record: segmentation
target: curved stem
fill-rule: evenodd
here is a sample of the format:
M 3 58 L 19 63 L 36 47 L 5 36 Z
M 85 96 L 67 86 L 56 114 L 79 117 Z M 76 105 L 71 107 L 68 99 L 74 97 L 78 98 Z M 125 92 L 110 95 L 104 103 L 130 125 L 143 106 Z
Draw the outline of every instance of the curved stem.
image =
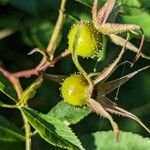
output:
M 91 92 L 92 95 L 93 88 L 93 84 L 90 78 L 86 72 L 82 67 L 79 62 L 78 57 L 76 53 L 76 50 L 78 42 L 80 35 L 80 26 L 75 36 L 74 43 L 73 42 L 73 47 L 72 58 L 74 63 L 77 68 L 83 75 L 87 80 L 89 83 L 89 89 Z

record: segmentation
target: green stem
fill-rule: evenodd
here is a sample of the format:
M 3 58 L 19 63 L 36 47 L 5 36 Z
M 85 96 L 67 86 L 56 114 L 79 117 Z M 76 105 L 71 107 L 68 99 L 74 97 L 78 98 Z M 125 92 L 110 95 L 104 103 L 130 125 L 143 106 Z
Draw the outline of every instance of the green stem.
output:
M 78 57 L 76 53 L 76 49 L 78 44 L 78 42 L 80 35 L 80 26 L 79 28 L 76 35 L 75 34 L 74 44 L 73 42 L 73 47 L 72 58 L 74 63 L 77 68 L 87 80 L 89 83 L 89 88 L 92 94 L 93 88 L 93 84 L 90 78 L 86 72 L 82 67 L 79 62 Z
M 5 104 L 0 102 L 0 107 L 11 108 L 17 108 L 17 106 L 15 105 L 11 105 Z
M 59 10 L 59 14 L 54 30 L 49 42 L 48 47 L 47 45 L 47 50 L 49 54 L 50 58 L 51 61 L 53 58 L 54 53 L 56 48 L 58 38 L 61 31 L 62 27 L 64 23 L 65 17 L 65 12 L 64 14 L 65 10 L 65 7 L 67 0 L 61 0 L 60 8 Z M 39 68 L 46 62 L 45 58 L 43 58 L 37 67 L 38 68 Z
M 31 133 L 30 126 L 27 119 L 23 113 L 21 110 L 21 112 L 22 118 L 24 122 L 25 136 L 26 141 L 25 142 L 26 146 L 25 149 L 27 150 L 31 150 Z
M 27 119 L 21 111 L 21 115 L 24 123 L 25 132 L 26 146 L 25 145 L 26 149 L 27 150 L 31 150 L 31 145 L 30 130 L 30 126 Z M 21 100 L 22 94 L 23 92 L 19 79 L 16 78 L 12 75 L 10 78 L 10 79 L 13 84 L 18 96 L 18 100 Z M 12 106 L 8 106 L 6 107 L 12 108 L 13 104 Z M 17 108 L 17 105 L 16 106 Z M 19 107 L 18 108 L 19 110 Z
M 65 13 L 64 15 L 65 9 L 65 7 L 67 0 L 61 0 L 60 8 L 59 11 L 59 15 L 55 26 L 54 31 L 51 38 L 47 48 L 47 52 L 48 51 L 52 61 L 53 58 L 53 55 L 55 51 L 58 37 L 64 23 Z
M 26 146 L 26 150 L 31 150 L 31 145 L 30 130 L 30 126 L 27 119 L 21 111 L 22 118 L 24 122 L 25 134 L 26 144 L 25 148 Z M 13 76 L 10 78 L 16 90 L 18 97 L 19 100 L 21 100 L 22 95 L 23 91 L 21 86 L 20 81 Z

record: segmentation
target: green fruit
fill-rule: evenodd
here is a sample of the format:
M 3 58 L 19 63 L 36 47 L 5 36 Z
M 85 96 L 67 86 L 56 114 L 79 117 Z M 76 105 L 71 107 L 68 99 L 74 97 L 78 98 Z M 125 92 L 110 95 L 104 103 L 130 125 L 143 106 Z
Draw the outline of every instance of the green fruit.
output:
M 85 76 L 83 76 L 79 74 L 74 74 L 76 75 L 71 75 L 70 77 L 66 78 L 62 84 L 61 90 L 62 96 L 65 102 L 66 102 L 71 105 L 78 106 L 82 106 L 86 105 L 87 101 L 89 97 L 89 94 L 88 89 L 89 85 L 87 81 L 84 77 Z
M 76 50 L 76 54 L 82 57 L 90 57 L 92 58 L 96 56 L 98 52 L 101 48 L 101 35 L 95 28 L 92 22 L 88 22 L 82 21 L 77 24 L 73 25 L 69 33 L 68 37 L 68 41 L 69 47 L 68 49 L 71 53 L 73 50 L 73 46 L 75 42 L 75 38 L 77 35 L 77 33 L 79 33 L 77 43 L 76 47 L 75 45 Z

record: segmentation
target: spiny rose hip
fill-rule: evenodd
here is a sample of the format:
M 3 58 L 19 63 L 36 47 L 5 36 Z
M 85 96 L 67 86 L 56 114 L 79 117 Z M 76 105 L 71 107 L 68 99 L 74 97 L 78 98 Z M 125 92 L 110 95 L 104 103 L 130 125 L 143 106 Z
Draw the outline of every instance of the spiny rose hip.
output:
M 89 97 L 88 89 L 89 85 L 87 81 L 84 77 L 85 76 L 83 76 L 79 74 L 74 74 L 76 75 L 71 75 L 70 77 L 66 78 L 62 84 L 61 91 L 62 96 L 65 102 L 66 102 L 71 105 L 78 106 L 82 106 L 86 105 L 87 101 L 87 100 Z
M 101 48 L 101 35 L 95 28 L 92 22 L 82 21 L 77 24 L 73 25 L 69 33 L 68 38 L 68 42 L 69 46 L 68 50 L 72 52 L 73 51 L 73 47 L 75 40 L 75 38 L 79 30 L 79 36 L 77 42 L 78 40 L 76 47 L 76 54 L 82 57 L 90 57 L 92 58 L 96 56 L 98 52 Z

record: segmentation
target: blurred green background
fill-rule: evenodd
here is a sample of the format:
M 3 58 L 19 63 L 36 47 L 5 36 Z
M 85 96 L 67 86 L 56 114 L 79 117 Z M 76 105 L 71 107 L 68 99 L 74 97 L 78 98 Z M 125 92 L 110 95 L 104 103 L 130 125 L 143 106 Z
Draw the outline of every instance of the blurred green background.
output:
M 60 0 L 0 0 L 0 65 L 12 72 L 14 72 L 35 67 L 39 63 L 42 58 L 40 54 L 27 55 L 33 48 L 37 47 L 45 49 L 46 48 L 50 37 L 53 31 L 58 14 Z M 124 108 L 134 113 L 148 126 L 150 125 L 150 70 L 145 70 L 145 71 L 137 75 L 120 88 L 118 99 L 117 103 Z M 121 23 L 134 23 L 140 25 L 144 30 L 146 37 L 143 50 L 144 54 L 150 55 L 150 0 L 134 0 L 130 1 L 126 0 L 118 0 L 117 2 L 118 6 L 114 8 L 109 20 Z M 92 0 L 68 0 L 66 8 L 66 20 L 58 40 L 57 49 L 55 54 L 56 56 L 67 48 L 67 35 L 71 26 L 75 23 L 75 19 L 80 20 L 82 19 L 91 20 L 91 8 Z M 54 82 L 46 80 L 39 89 L 35 97 L 30 102 L 30 106 L 44 113 L 47 112 L 61 100 L 59 89 L 60 85 Z M 94 114 L 90 114 L 90 115 L 77 124 L 72 126 L 75 133 L 82 139 L 84 136 L 97 131 L 110 130 L 111 128 L 108 121 L 99 117 Z M 68 75 L 77 71 L 70 57 L 67 57 L 58 62 L 54 68 L 47 70 L 47 73 L 55 74 Z M 145 130 L 134 121 L 124 118 L 114 116 L 115 119 L 121 130 L 129 131 L 140 134 L 144 136 L 149 136 Z M 133 68 L 132 68 L 127 64 L 118 68 L 118 70 L 112 75 L 110 79 L 114 79 L 122 76 L 127 73 L 142 67 L 148 65 L 149 61 L 140 58 Z M 99 64 L 99 68 L 100 70 L 114 59 L 117 55 L 120 49 L 121 48 L 116 46 L 108 39 L 107 53 L 105 61 Z M 3 115 L 15 124 L 21 128 L 23 128 L 20 114 L 16 110 L 0 108 L 0 114 Z M 33 139 L 32 146 L 33 150 L 44 150 L 53 149 L 51 150 L 59 149 L 48 144 L 37 135 Z M 0 143 L 0 149 L 5 150 L 24 150 L 24 143 Z M 85 60 L 81 59 L 81 63 L 88 72 L 92 72 L 93 67 L 96 60 Z M 32 77 L 30 78 L 22 78 L 21 81 L 24 89 L 37 77 Z M 122 61 L 126 60 L 131 61 L 135 55 L 131 52 L 127 51 Z M 0 93 L 0 101 L 7 103 L 12 103 L 6 96 Z M 139 43 L 139 38 L 133 37 L 131 40 L 137 47 Z M 116 92 L 115 90 L 113 93 L 109 95 L 110 99 L 114 100 Z

